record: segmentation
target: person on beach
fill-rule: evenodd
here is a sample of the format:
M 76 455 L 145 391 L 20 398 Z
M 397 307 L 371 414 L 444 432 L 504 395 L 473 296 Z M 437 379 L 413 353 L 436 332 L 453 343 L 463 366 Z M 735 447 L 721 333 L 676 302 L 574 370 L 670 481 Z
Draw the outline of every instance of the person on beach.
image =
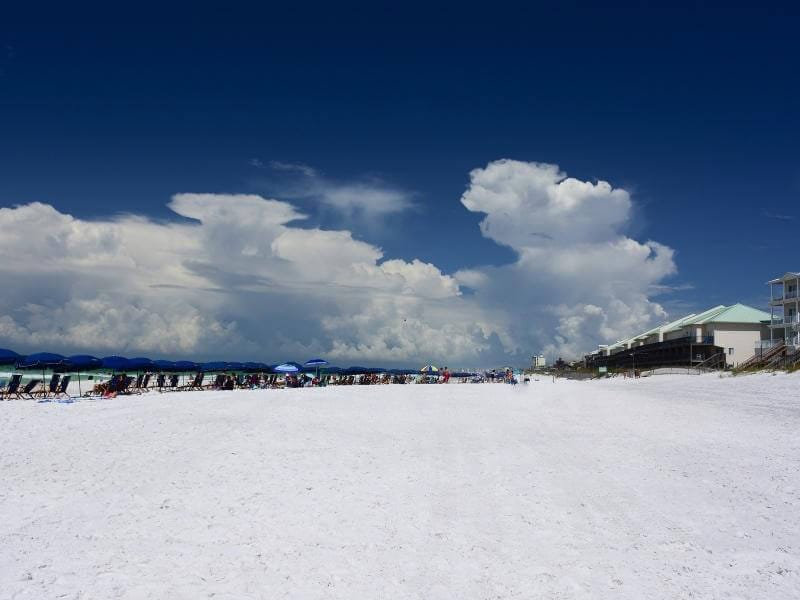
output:
M 447 366 L 444 367 L 443 376 L 443 383 L 446 384 L 450 381 L 451 374 Z

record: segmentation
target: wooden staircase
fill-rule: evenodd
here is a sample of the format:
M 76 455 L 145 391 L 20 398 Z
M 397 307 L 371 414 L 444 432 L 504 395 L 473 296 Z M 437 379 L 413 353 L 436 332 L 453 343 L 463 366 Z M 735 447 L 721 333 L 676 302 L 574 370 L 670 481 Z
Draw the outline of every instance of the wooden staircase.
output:
M 784 341 L 782 340 L 763 352 L 754 354 L 752 357 L 741 363 L 737 366 L 737 370 L 739 370 L 766 365 L 769 361 L 777 356 L 782 357 L 784 356 L 786 348 Z

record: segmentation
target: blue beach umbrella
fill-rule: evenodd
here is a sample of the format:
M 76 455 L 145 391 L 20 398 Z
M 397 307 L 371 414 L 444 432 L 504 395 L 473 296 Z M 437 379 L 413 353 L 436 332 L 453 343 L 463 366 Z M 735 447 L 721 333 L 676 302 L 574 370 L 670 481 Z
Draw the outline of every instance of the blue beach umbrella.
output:
M 212 372 L 225 371 L 229 370 L 229 363 L 222 361 L 214 361 L 210 362 L 207 362 L 200 365 L 201 370 L 205 372 Z
M 114 371 L 123 371 L 132 370 L 133 368 L 129 359 L 119 356 L 108 356 L 101 359 L 102 364 L 102 368 Z
M 279 373 L 295 373 L 299 372 L 302 368 L 299 364 L 291 362 L 280 364 L 274 367 L 273 370 Z
M 69 359 L 62 355 L 51 353 L 36 353 L 22 357 L 17 361 L 16 366 L 21 369 L 39 369 L 56 368 L 69 366 Z
M 190 361 L 176 361 L 174 364 L 174 368 L 178 371 L 192 371 L 197 370 L 199 366 L 197 363 Z
M 420 369 L 421 374 L 422 373 L 438 373 L 439 369 L 436 367 L 432 365 L 426 365 Z
M 172 371 L 176 370 L 175 363 L 174 361 L 164 360 L 155 360 L 154 363 L 155 367 L 162 371 Z
M 0 348 L 0 364 L 16 364 L 21 357 L 18 353 L 8 349 L 4 349 Z
M 77 374 L 78 390 L 78 396 L 82 395 L 80 371 L 95 370 L 102 368 L 102 362 L 99 358 L 89 355 L 73 355 L 67 358 L 70 361 L 72 369 Z
M 303 367 L 318 367 L 323 366 L 329 363 L 323 359 L 319 358 L 315 358 L 309 360 L 304 363 Z
M 144 357 L 137 357 L 129 359 L 130 368 L 139 371 L 147 370 L 155 367 L 155 363 L 151 359 Z
M 94 370 L 102 367 L 102 360 L 96 357 L 89 355 L 74 355 L 67 358 L 69 360 L 73 369 L 78 370 Z

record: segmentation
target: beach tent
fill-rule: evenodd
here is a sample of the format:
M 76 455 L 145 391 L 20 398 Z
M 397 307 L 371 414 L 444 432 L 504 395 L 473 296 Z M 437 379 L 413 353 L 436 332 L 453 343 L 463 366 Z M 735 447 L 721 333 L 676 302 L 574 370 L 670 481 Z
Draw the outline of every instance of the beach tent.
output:
M 18 353 L 8 349 L 4 349 L 0 348 L 0 364 L 16 364 L 21 357 Z

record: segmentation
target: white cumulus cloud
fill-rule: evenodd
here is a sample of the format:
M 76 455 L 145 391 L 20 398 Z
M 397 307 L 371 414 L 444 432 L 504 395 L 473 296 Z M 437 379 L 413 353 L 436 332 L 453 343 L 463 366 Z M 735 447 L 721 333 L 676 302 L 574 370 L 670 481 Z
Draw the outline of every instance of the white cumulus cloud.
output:
M 273 361 L 323 355 L 344 365 L 361 362 L 412 363 L 430 361 L 471 366 L 509 362 L 520 363 L 536 351 L 575 357 L 595 344 L 627 335 L 664 317 L 664 310 L 651 296 L 675 270 L 672 249 L 653 241 L 636 241 L 625 234 L 631 219 L 632 201 L 628 193 L 605 182 L 589 182 L 567 177 L 556 165 L 500 160 L 473 171 L 461 202 L 468 210 L 484 214 L 480 231 L 491 240 L 515 250 L 516 260 L 505 266 L 468 265 L 451 275 L 417 258 L 386 257 L 380 247 L 356 239 L 351 231 L 308 228 L 306 215 L 290 203 L 251 194 L 184 193 L 173 196 L 168 206 L 183 220 L 157 222 L 135 215 L 93 220 L 76 218 L 40 202 L 0 210 L 0 276 L 6 284 L 0 299 L 0 344 L 23 352 L 35 350 Z

